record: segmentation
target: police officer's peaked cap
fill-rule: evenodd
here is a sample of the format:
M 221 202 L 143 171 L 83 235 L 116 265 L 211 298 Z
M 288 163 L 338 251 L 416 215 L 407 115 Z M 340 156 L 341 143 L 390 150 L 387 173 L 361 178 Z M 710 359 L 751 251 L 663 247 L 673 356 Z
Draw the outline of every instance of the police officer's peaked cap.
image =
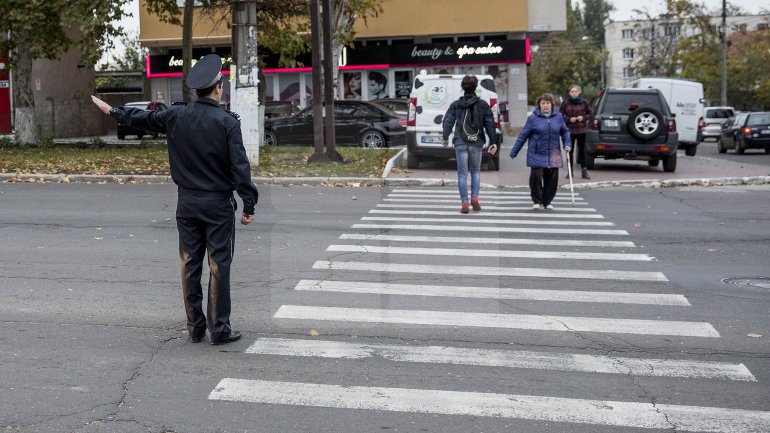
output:
M 187 86 L 192 89 L 205 89 L 214 85 L 222 77 L 221 70 L 222 64 L 220 56 L 216 54 L 208 54 L 197 61 L 188 74 L 187 81 Z

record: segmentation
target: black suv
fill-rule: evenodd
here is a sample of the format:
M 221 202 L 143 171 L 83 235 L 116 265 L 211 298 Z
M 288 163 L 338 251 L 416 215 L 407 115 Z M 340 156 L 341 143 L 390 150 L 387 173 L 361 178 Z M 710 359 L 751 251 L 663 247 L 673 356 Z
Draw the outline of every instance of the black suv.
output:
M 597 97 L 594 107 L 594 118 L 586 135 L 586 144 L 585 167 L 593 170 L 595 157 L 610 159 L 622 158 L 627 159 L 647 160 L 650 166 L 657 166 L 663 160 L 663 171 L 674 172 L 676 168 L 678 136 L 674 116 L 660 91 L 655 89 L 607 88 Z

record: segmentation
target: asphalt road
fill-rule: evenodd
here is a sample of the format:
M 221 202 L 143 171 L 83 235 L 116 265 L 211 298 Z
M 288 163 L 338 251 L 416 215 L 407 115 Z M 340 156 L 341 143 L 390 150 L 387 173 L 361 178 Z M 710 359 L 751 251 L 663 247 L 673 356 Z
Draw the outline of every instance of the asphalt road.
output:
M 770 186 L 661 189 L 618 188 L 581 191 L 574 209 L 564 198 L 553 212 L 526 210 L 526 189 L 483 190 L 481 214 L 460 216 L 454 188 L 378 188 L 262 187 L 257 222 L 238 229 L 232 286 L 234 327 L 245 332 L 243 340 L 226 346 L 187 343 L 176 259 L 175 188 L 171 185 L 59 184 L 2 184 L 0 192 L 0 429 L 10 432 L 157 432 L 196 433 L 332 431 L 471 432 L 606 432 L 695 431 L 758 432 L 770 429 L 770 292 L 768 258 Z M 402 228 L 352 228 L 357 224 L 401 224 Z M 515 231 L 521 229 L 568 229 L 563 233 Z M 510 193 L 523 193 L 522 204 L 514 204 Z M 438 221 L 412 221 L 403 218 L 432 218 Z

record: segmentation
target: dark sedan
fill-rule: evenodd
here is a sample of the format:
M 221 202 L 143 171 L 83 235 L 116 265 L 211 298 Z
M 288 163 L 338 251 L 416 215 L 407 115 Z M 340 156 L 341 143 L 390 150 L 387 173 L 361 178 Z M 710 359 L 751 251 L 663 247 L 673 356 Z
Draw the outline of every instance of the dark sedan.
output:
M 337 144 L 347 144 L 356 145 L 367 148 L 381 148 L 393 146 L 404 145 L 406 129 L 398 115 L 392 111 L 380 105 L 362 101 L 340 101 L 334 101 L 335 131 Z M 313 119 L 312 106 L 290 117 L 266 119 L 264 127 L 265 132 L 264 143 L 269 146 L 280 145 L 313 145 Z
M 370 102 L 372 102 L 385 107 L 391 110 L 400 116 L 404 121 L 404 125 L 408 113 L 409 107 L 409 99 L 387 98 L 385 99 L 379 99 Z
M 118 121 L 117 130 L 117 139 L 123 140 L 128 135 L 136 135 L 141 140 L 144 135 L 152 135 L 154 139 L 159 137 L 157 133 L 151 133 L 147 131 L 129 126 Z M 162 111 L 168 108 L 164 103 L 145 101 L 140 102 L 133 102 L 125 104 L 124 107 L 137 108 L 149 111 Z
M 753 148 L 764 149 L 765 153 L 770 153 L 770 112 L 751 112 L 738 114 L 727 122 L 721 133 L 718 144 L 718 149 L 720 153 L 724 153 L 729 149 L 735 149 L 736 153 L 743 154 L 745 150 Z

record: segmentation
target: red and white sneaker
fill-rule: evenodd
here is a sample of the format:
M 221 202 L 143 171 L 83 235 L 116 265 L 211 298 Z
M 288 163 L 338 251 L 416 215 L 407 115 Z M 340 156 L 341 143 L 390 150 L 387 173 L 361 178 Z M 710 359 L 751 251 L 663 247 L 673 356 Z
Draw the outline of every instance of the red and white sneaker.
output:
M 474 211 L 476 211 L 476 212 L 481 210 L 481 207 L 479 201 L 477 197 L 471 197 L 470 203 Z

